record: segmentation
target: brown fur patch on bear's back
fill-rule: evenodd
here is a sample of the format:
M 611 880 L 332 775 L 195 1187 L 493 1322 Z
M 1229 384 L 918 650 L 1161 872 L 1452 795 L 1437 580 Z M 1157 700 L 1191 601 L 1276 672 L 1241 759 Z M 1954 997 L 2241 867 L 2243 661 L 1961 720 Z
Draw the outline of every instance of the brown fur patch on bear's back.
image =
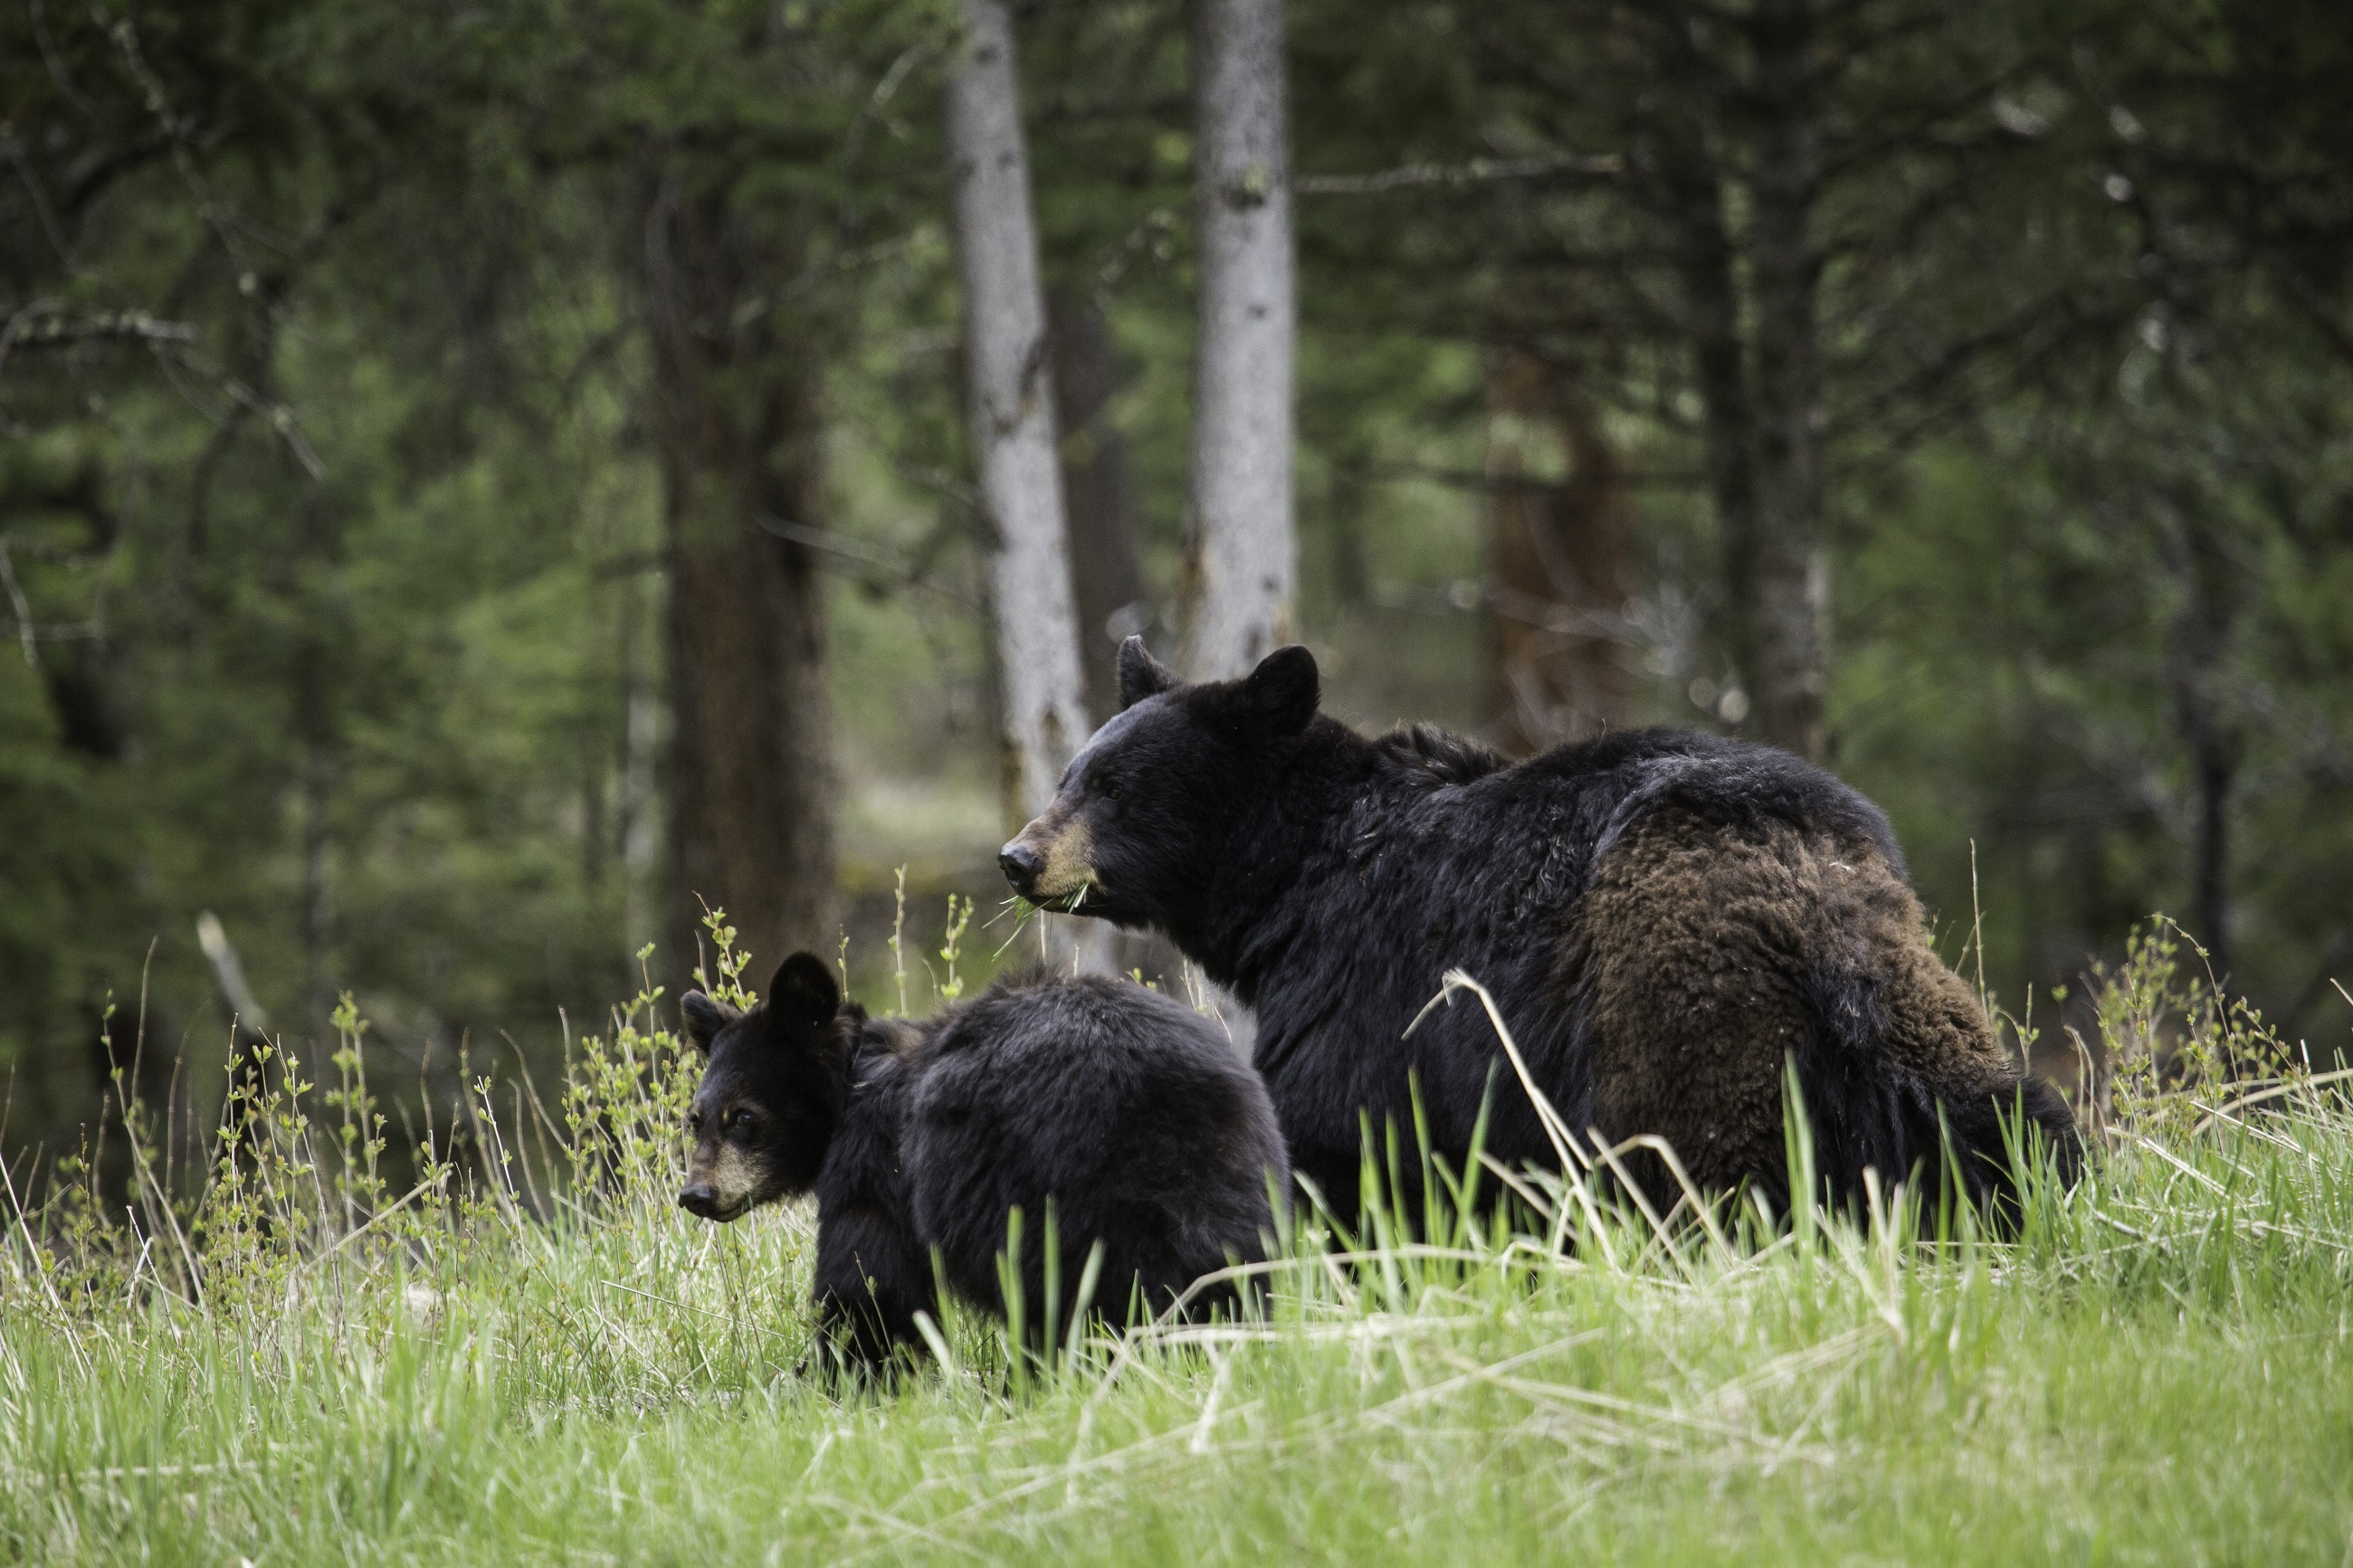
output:
M 1647 1132 L 1666 1138 L 1700 1184 L 1717 1187 L 1781 1163 L 1782 1064 L 1807 1038 L 1826 976 L 1862 982 L 1886 1020 L 1869 1043 L 1889 1069 L 1942 1096 L 1990 1092 L 2017 1077 L 1973 996 L 1933 952 L 1918 900 L 1875 848 L 1778 823 L 1733 825 L 1666 811 L 1635 825 L 1604 857 L 1573 921 L 1567 957 L 1586 994 L 1597 1122 L 1614 1140 Z

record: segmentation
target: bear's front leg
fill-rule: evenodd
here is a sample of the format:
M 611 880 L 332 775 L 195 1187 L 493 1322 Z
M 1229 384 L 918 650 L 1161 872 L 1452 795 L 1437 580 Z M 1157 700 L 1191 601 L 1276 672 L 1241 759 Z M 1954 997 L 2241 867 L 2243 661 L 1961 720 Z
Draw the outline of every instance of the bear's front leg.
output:
M 918 1310 L 937 1314 L 934 1284 L 928 1257 L 907 1228 L 877 1215 L 850 1213 L 823 1219 L 819 1229 L 814 1292 L 820 1336 L 801 1373 L 820 1369 L 831 1373 L 854 1371 L 871 1378 L 885 1372 L 902 1346 L 920 1356 L 923 1345 L 914 1320 Z

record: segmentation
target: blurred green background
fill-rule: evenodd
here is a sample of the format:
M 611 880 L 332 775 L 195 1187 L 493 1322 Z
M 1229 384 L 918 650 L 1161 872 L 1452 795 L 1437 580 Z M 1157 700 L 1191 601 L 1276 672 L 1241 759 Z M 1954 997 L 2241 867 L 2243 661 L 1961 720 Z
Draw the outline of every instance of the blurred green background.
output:
M 754 260 L 691 332 L 751 350 L 712 374 L 721 407 L 782 376 L 809 395 L 796 426 L 754 427 L 746 449 L 817 454 L 839 851 L 828 902 L 861 988 L 883 995 L 895 868 L 907 868 L 909 948 L 934 949 L 949 891 L 1002 903 L 994 656 L 965 447 L 938 94 L 953 16 L 913 0 L 371 4 L 357 0 L 20 1 L 0 16 L 1 305 L 0 1049 L 11 1151 L 72 1144 L 119 1061 L 207 1114 L 232 1050 L 231 1002 L 196 931 L 214 910 L 272 1028 L 315 1049 L 343 991 L 418 1084 L 407 1114 L 433 1119 L 459 1069 L 548 1061 L 649 973 L 675 994 L 685 974 L 671 828 L 665 437 L 647 217 L 661 191 L 701 205 Z M 1981 915 L 1986 982 L 2057 1041 L 2060 994 L 2154 910 L 2177 914 L 2288 1036 L 2336 1055 L 2353 1013 L 2328 981 L 2353 969 L 2353 130 L 2340 111 L 2353 16 L 2327 3 L 1858 0 L 1813 13 L 1829 761 L 1891 812 L 1950 957 Z M 1606 539 L 1617 721 L 1744 728 L 1725 616 L 1739 605 L 1701 440 L 1704 367 L 1685 299 L 1693 210 L 1718 215 L 1753 355 L 1754 12 L 1735 5 L 1293 3 L 1289 59 L 1300 254 L 1299 630 L 1324 664 L 1330 710 L 1362 725 L 1429 719 L 1504 742 L 1497 628 L 1514 590 L 1493 542 L 1532 505 Z M 1180 614 L 1194 279 L 1184 9 L 1171 0 L 1053 1 L 1018 11 L 1041 239 L 1058 321 L 1101 331 L 1109 396 L 1065 462 L 1110 462 L 1119 494 L 1090 521 L 1132 552 L 1142 597 L 1124 623 L 1173 649 Z M 1714 169 L 1704 206 L 1677 205 L 1679 158 Z M 1098 670 L 1115 639 L 1082 627 Z

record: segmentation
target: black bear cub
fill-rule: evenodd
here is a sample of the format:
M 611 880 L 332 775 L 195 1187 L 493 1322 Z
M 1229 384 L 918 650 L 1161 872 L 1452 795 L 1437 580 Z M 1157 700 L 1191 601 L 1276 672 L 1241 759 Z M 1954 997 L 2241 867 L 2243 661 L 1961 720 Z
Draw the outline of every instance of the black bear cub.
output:
M 920 1342 L 916 1311 L 936 1313 L 935 1279 L 999 1318 L 1008 1314 L 999 1271 L 1012 1210 L 1021 1210 L 1019 1279 L 1031 1346 L 1065 1333 L 1092 1247 L 1103 1247 L 1090 1310 L 1115 1317 L 1134 1305 L 1161 1311 L 1207 1273 L 1263 1258 L 1274 1220 L 1270 1198 L 1289 1185 L 1285 1151 L 1265 1088 L 1219 1029 L 1172 999 L 1124 980 L 1033 976 L 1001 981 L 976 998 L 915 1022 L 873 1018 L 841 998 L 827 964 L 805 952 L 784 961 L 761 1004 L 744 1013 L 691 990 L 681 1000 L 688 1030 L 707 1061 L 688 1120 L 693 1146 L 681 1206 L 712 1221 L 729 1222 L 759 1205 L 815 1190 L 818 1221 L 815 1298 L 827 1342 L 852 1365 L 871 1369 Z M 1057 1321 L 1049 1321 L 1045 1236 L 1050 1204 L 1057 1239 Z M 1193 1298 L 1190 1312 L 1238 1301 L 1229 1285 Z

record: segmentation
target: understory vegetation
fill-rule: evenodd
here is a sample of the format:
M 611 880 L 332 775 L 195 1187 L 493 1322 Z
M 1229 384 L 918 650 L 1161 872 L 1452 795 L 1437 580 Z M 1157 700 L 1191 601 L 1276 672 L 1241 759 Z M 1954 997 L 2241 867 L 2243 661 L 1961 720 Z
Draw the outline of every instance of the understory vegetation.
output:
M 954 1560 L 1696 1560 L 2334 1561 L 2353 1531 L 2353 1382 L 2344 1375 L 2353 1215 L 2353 1126 L 2337 1072 L 2315 1072 L 2244 1007 L 2223 1007 L 2190 951 L 2160 924 L 2094 984 L 2101 1037 L 2084 1039 L 2080 1100 L 2102 1148 L 2072 1194 L 2031 1168 L 2016 1237 L 1999 1240 L 1888 1190 L 1857 1215 L 1645 1209 L 1609 1199 L 1606 1181 L 1440 1168 L 1427 1214 L 1303 1218 L 1272 1265 L 1262 1320 L 1095 1325 L 1036 1365 L 997 1324 L 949 1306 L 926 1363 L 887 1389 L 831 1388 L 803 1377 L 813 1216 L 797 1205 L 715 1227 L 677 1211 L 678 1122 L 696 1072 L 652 985 L 573 1047 L 556 1093 L 478 1080 L 453 1143 L 420 1152 L 414 1186 L 387 1184 L 362 1019 L 341 1011 L 342 1049 L 315 1071 L 257 1049 L 200 1181 L 163 1168 L 152 1114 L 131 1106 L 132 1152 L 64 1161 L 37 1207 L 12 1177 L 0 1305 L 0 1556 L 20 1561 L 375 1562 Z M 98 1171 L 129 1167 L 124 1191 L 101 1199 Z M 1487 1202 L 1507 1173 L 1522 1195 L 1507 1214 Z M 743 964 L 723 943 L 716 984 L 732 988 Z M 1409 1134 L 1376 1161 L 1416 1158 Z

